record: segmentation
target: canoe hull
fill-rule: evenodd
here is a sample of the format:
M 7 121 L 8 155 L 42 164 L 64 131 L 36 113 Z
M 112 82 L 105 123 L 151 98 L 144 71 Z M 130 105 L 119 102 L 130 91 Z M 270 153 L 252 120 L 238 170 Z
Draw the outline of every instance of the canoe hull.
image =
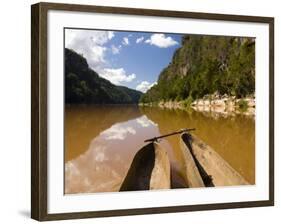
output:
M 166 150 L 162 148 L 156 143 L 149 143 L 142 148 L 137 152 L 125 177 L 120 187 L 120 191 L 134 191 L 141 190 L 164 189 L 171 189 L 170 168 L 170 164 L 167 152 Z
M 249 183 L 228 163 L 216 152 L 212 148 L 206 144 L 201 140 L 194 135 L 189 134 L 185 133 L 181 135 L 181 144 L 185 146 L 185 149 L 190 151 L 194 156 L 198 162 L 199 166 L 200 173 L 204 182 L 206 186 L 223 186 L 244 185 L 249 185 Z
M 187 187 L 191 188 L 200 187 L 205 187 L 205 185 L 200 174 L 200 172 L 197 166 L 195 159 L 193 155 L 187 146 L 185 142 L 181 139 L 180 142 L 180 147 L 183 159 L 184 159 L 184 179 L 187 186 Z

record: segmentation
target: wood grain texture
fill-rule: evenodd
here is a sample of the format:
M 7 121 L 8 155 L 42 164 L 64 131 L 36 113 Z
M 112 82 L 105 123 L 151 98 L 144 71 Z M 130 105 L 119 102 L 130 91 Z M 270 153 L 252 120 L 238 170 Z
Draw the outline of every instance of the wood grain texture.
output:
M 139 150 L 136 154 L 133 159 L 126 175 L 120 187 L 120 191 L 132 191 L 143 190 L 170 189 L 171 185 L 170 172 L 170 164 L 167 152 L 164 148 L 161 148 L 157 143 L 153 143 L 153 142 L 146 145 Z
M 154 166 L 152 172 L 150 183 L 150 188 L 151 190 L 160 189 L 170 189 L 171 187 L 171 170 L 170 163 L 167 151 L 165 148 L 160 147 L 160 145 L 156 143 L 152 143 L 154 144 L 155 160 Z
M 39 219 L 39 213 L 40 209 L 39 205 L 40 203 L 40 199 L 39 178 L 39 172 L 40 168 L 39 159 L 39 137 L 38 133 L 39 129 L 39 75 L 38 77 L 39 69 L 39 38 L 38 34 L 39 30 L 39 5 L 33 5 L 31 11 L 31 25 L 32 29 L 31 34 L 32 43 L 31 56 L 32 57 L 31 64 L 31 172 L 32 170 L 31 177 L 31 217 L 35 219 Z
M 187 151 L 189 147 L 189 149 L 196 158 L 200 164 L 207 174 L 211 176 L 214 186 L 223 186 L 246 185 L 250 184 L 228 163 L 213 149 L 197 137 L 194 135 L 184 134 L 181 136 L 183 141 L 187 145 Z
M 47 11 L 41 4 L 32 5 L 31 12 L 31 37 L 32 41 L 31 46 L 31 55 L 32 59 L 31 68 L 31 135 L 32 140 L 31 151 L 31 213 L 31 217 L 37 220 L 45 220 L 47 216 Z
M 275 175 L 274 168 L 274 57 L 274 18 L 271 18 L 269 22 L 269 202 L 270 200 L 272 207 L 274 204 L 274 173 Z
M 182 157 L 184 160 L 185 174 L 184 179 L 185 177 L 185 181 L 188 187 L 192 188 L 199 187 L 205 187 L 205 185 L 203 181 L 197 166 L 195 162 L 194 158 L 189 148 L 183 139 L 183 135 L 184 137 L 185 135 L 184 133 L 180 138 L 180 146 Z

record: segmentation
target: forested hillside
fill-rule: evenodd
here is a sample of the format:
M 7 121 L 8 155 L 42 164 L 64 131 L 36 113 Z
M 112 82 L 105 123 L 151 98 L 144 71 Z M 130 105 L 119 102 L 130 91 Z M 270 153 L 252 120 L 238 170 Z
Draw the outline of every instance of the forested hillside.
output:
M 117 86 L 113 84 L 107 80 L 101 77 L 94 71 L 89 67 L 87 62 L 85 58 L 73 51 L 66 48 L 65 51 L 65 103 L 81 104 L 85 103 L 92 104 L 137 104 L 142 94 L 141 92 L 122 86 Z
M 216 92 L 222 95 L 226 94 L 238 97 L 239 98 L 244 97 L 255 92 L 255 38 L 226 37 L 212 36 L 187 35 L 182 38 L 182 45 L 174 54 L 171 63 L 163 70 L 159 76 L 157 84 L 150 89 L 141 98 L 141 103 L 156 102 L 170 100 L 175 100 L 177 101 L 189 99 L 191 101 Z

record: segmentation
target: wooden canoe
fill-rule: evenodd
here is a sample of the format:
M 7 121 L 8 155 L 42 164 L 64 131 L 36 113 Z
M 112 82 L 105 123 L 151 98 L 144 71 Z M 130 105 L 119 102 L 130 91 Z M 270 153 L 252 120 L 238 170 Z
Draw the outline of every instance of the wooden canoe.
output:
M 184 161 L 184 180 L 187 186 L 187 187 L 191 188 L 200 187 L 205 187 L 205 185 L 203 179 L 202 179 L 200 171 L 198 167 L 198 163 L 197 163 L 196 159 L 183 140 L 183 136 L 181 135 L 180 147 L 182 155 L 182 157 Z
M 159 146 L 160 145 L 154 142 L 151 142 L 143 147 L 137 152 L 125 177 L 120 187 L 120 191 L 132 191 L 141 190 L 164 189 L 171 189 L 170 168 L 170 164 L 168 156 L 167 151 Z
M 185 153 L 186 173 L 186 178 L 187 184 L 191 183 L 200 188 L 201 184 L 199 180 L 198 173 L 199 173 L 205 186 L 221 186 L 244 185 L 250 184 L 228 163 L 216 152 L 209 146 L 197 137 L 193 135 L 187 133 L 183 133 L 180 138 L 181 148 L 184 155 Z M 197 166 L 197 172 L 194 167 L 194 163 Z

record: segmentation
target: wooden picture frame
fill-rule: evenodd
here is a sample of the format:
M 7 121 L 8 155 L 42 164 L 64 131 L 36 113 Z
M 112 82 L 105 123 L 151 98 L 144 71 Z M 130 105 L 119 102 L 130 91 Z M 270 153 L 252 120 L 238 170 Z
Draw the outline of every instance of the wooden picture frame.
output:
M 31 56 L 32 60 L 31 67 L 31 74 L 32 80 L 31 85 L 32 89 L 31 94 L 31 119 L 32 117 L 31 126 L 32 141 L 31 152 L 32 159 L 31 168 L 31 187 L 31 218 L 41 221 L 65 219 L 73 219 L 97 217 L 101 217 L 133 215 L 163 213 L 221 209 L 232 208 L 242 208 L 251 207 L 270 206 L 274 206 L 274 18 L 266 17 L 231 15 L 174 11 L 168 11 L 144 9 L 80 5 L 48 3 L 39 3 L 31 6 L 31 26 L 32 30 L 31 35 L 32 42 L 31 47 Z M 174 206 L 137 208 L 96 211 L 60 213 L 50 214 L 48 211 L 48 164 L 48 121 L 47 117 L 48 109 L 47 88 L 48 78 L 47 72 L 48 68 L 47 64 L 48 58 L 47 52 L 48 46 L 48 13 L 50 10 L 55 11 L 66 11 L 70 12 L 115 14 L 124 15 L 161 17 L 172 18 L 183 18 L 221 21 L 259 23 L 269 25 L 269 106 L 269 158 L 268 200 L 246 201 L 241 202 L 206 204 L 194 205 Z

